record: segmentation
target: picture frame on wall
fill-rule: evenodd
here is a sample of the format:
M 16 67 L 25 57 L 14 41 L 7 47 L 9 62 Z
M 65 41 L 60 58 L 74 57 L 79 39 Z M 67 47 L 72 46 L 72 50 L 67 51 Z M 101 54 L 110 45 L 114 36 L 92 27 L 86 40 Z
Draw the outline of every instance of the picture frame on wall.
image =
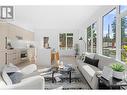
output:
M 43 37 L 43 47 L 47 49 L 48 47 L 49 49 L 49 37 Z

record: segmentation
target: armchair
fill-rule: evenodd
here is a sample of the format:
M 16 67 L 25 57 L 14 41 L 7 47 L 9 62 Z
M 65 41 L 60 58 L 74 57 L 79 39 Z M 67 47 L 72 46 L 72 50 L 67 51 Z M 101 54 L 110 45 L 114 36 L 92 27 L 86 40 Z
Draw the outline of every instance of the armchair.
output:
M 22 79 L 20 83 L 12 84 L 13 83 L 8 84 L 4 81 L 6 80 L 3 80 L 3 76 L 8 82 L 10 80 L 6 73 L 3 72 L 4 75 L 0 76 L 0 89 L 44 89 L 45 85 L 43 84 L 45 84 L 44 77 L 39 75 L 27 77 Z M 24 75 L 28 75 L 33 72 L 37 69 L 35 64 L 32 64 L 25 67 L 26 68 L 21 69 L 21 71 Z M 12 71 L 13 70 L 14 71 L 14 67 L 13 69 L 7 68 L 4 70 Z M 15 68 L 16 69 L 18 69 L 18 67 L 17 67 L 12 64 L 9 65 L 16 67 Z
M 11 89 L 15 89 L 14 90 L 18 89 L 20 90 L 23 89 L 21 90 L 26 90 L 30 89 L 28 90 L 35 89 L 44 89 L 44 83 L 45 85 L 44 81 L 45 83 L 44 78 L 45 77 L 39 76 L 35 76 L 31 77 L 24 79 L 19 83 L 12 85 L 6 85 L 2 80 L 0 83 L 0 89 L 7 89 L 5 90 L 9 89 L 7 90 Z

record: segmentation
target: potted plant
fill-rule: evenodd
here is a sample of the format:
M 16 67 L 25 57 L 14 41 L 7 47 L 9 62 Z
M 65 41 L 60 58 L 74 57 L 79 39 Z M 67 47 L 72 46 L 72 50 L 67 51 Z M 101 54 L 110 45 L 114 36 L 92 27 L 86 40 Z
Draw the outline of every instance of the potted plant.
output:
M 113 64 L 112 63 L 111 67 L 113 70 L 113 77 L 119 79 L 123 79 L 124 75 L 125 68 L 123 64 L 117 63 Z
M 77 44 L 75 44 L 75 58 L 79 53 L 79 45 Z

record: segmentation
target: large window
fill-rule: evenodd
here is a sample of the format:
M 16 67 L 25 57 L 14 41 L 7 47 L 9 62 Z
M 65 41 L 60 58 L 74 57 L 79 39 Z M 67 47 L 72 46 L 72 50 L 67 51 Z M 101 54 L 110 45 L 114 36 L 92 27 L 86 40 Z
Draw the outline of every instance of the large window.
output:
M 71 49 L 73 46 L 73 33 L 67 33 L 67 49 Z
M 68 49 L 72 49 L 73 47 L 73 33 L 61 33 L 63 34 L 59 34 L 59 38 L 60 44 L 59 45 L 60 49 L 64 50 Z
M 96 44 L 97 40 L 97 36 L 96 27 L 96 23 L 94 23 L 92 24 L 92 28 L 93 40 L 93 53 L 96 53 L 96 48 L 97 42 Z
M 91 52 L 91 27 L 90 25 L 87 29 L 87 52 Z
M 127 63 L 127 16 L 123 17 L 121 19 L 121 60 Z
M 60 34 L 59 36 L 60 46 L 59 44 L 60 49 L 66 49 L 66 34 L 64 33 L 62 34 Z
M 102 40 L 102 44 L 97 46 L 101 46 L 97 48 L 100 49 L 100 47 L 102 47 L 102 51 L 100 50 L 97 52 L 101 54 L 101 53 L 106 56 L 112 57 L 113 58 L 117 58 L 117 60 L 121 60 L 127 64 L 127 6 L 116 6 L 116 7 L 102 17 L 102 25 L 99 25 L 98 26 L 99 29 L 97 30 L 101 30 L 100 28 L 102 28 L 102 30 L 103 31 L 98 31 L 98 33 L 102 33 L 103 34 L 98 36 L 99 40 L 98 40 L 99 42 L 98 43 L 100 43 L 100 37 Z M 91 24 L 88 28 L 87 26 L 87 52 L 96 52 L 97 45 L 97 34 L 96 23 Z M 98 21 L 101 22 L 101 20 Z M 101 27 L 99 26 L 103 26 Z
M 116 9 L 113 9 L 113 10 L 104 16 L 103 17 L 103 50 L 102 50 L 104 55 L 112 57 L 115 57 L 116 55 Z
M 87 52 L 91 52 L 96 53 L 96 44 L 97 38 L 96 27 L 96 23 L 94 23 L 88 27 L 87 30 Z

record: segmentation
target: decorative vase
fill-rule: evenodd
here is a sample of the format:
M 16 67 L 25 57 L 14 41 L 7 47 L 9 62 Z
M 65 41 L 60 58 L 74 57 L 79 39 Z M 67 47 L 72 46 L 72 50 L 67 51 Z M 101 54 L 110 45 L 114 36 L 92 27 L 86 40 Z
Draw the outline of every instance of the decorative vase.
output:
M 123 79 L 124 75 L 124 72 L 113 71 L 113 77 L 117 79 Z

